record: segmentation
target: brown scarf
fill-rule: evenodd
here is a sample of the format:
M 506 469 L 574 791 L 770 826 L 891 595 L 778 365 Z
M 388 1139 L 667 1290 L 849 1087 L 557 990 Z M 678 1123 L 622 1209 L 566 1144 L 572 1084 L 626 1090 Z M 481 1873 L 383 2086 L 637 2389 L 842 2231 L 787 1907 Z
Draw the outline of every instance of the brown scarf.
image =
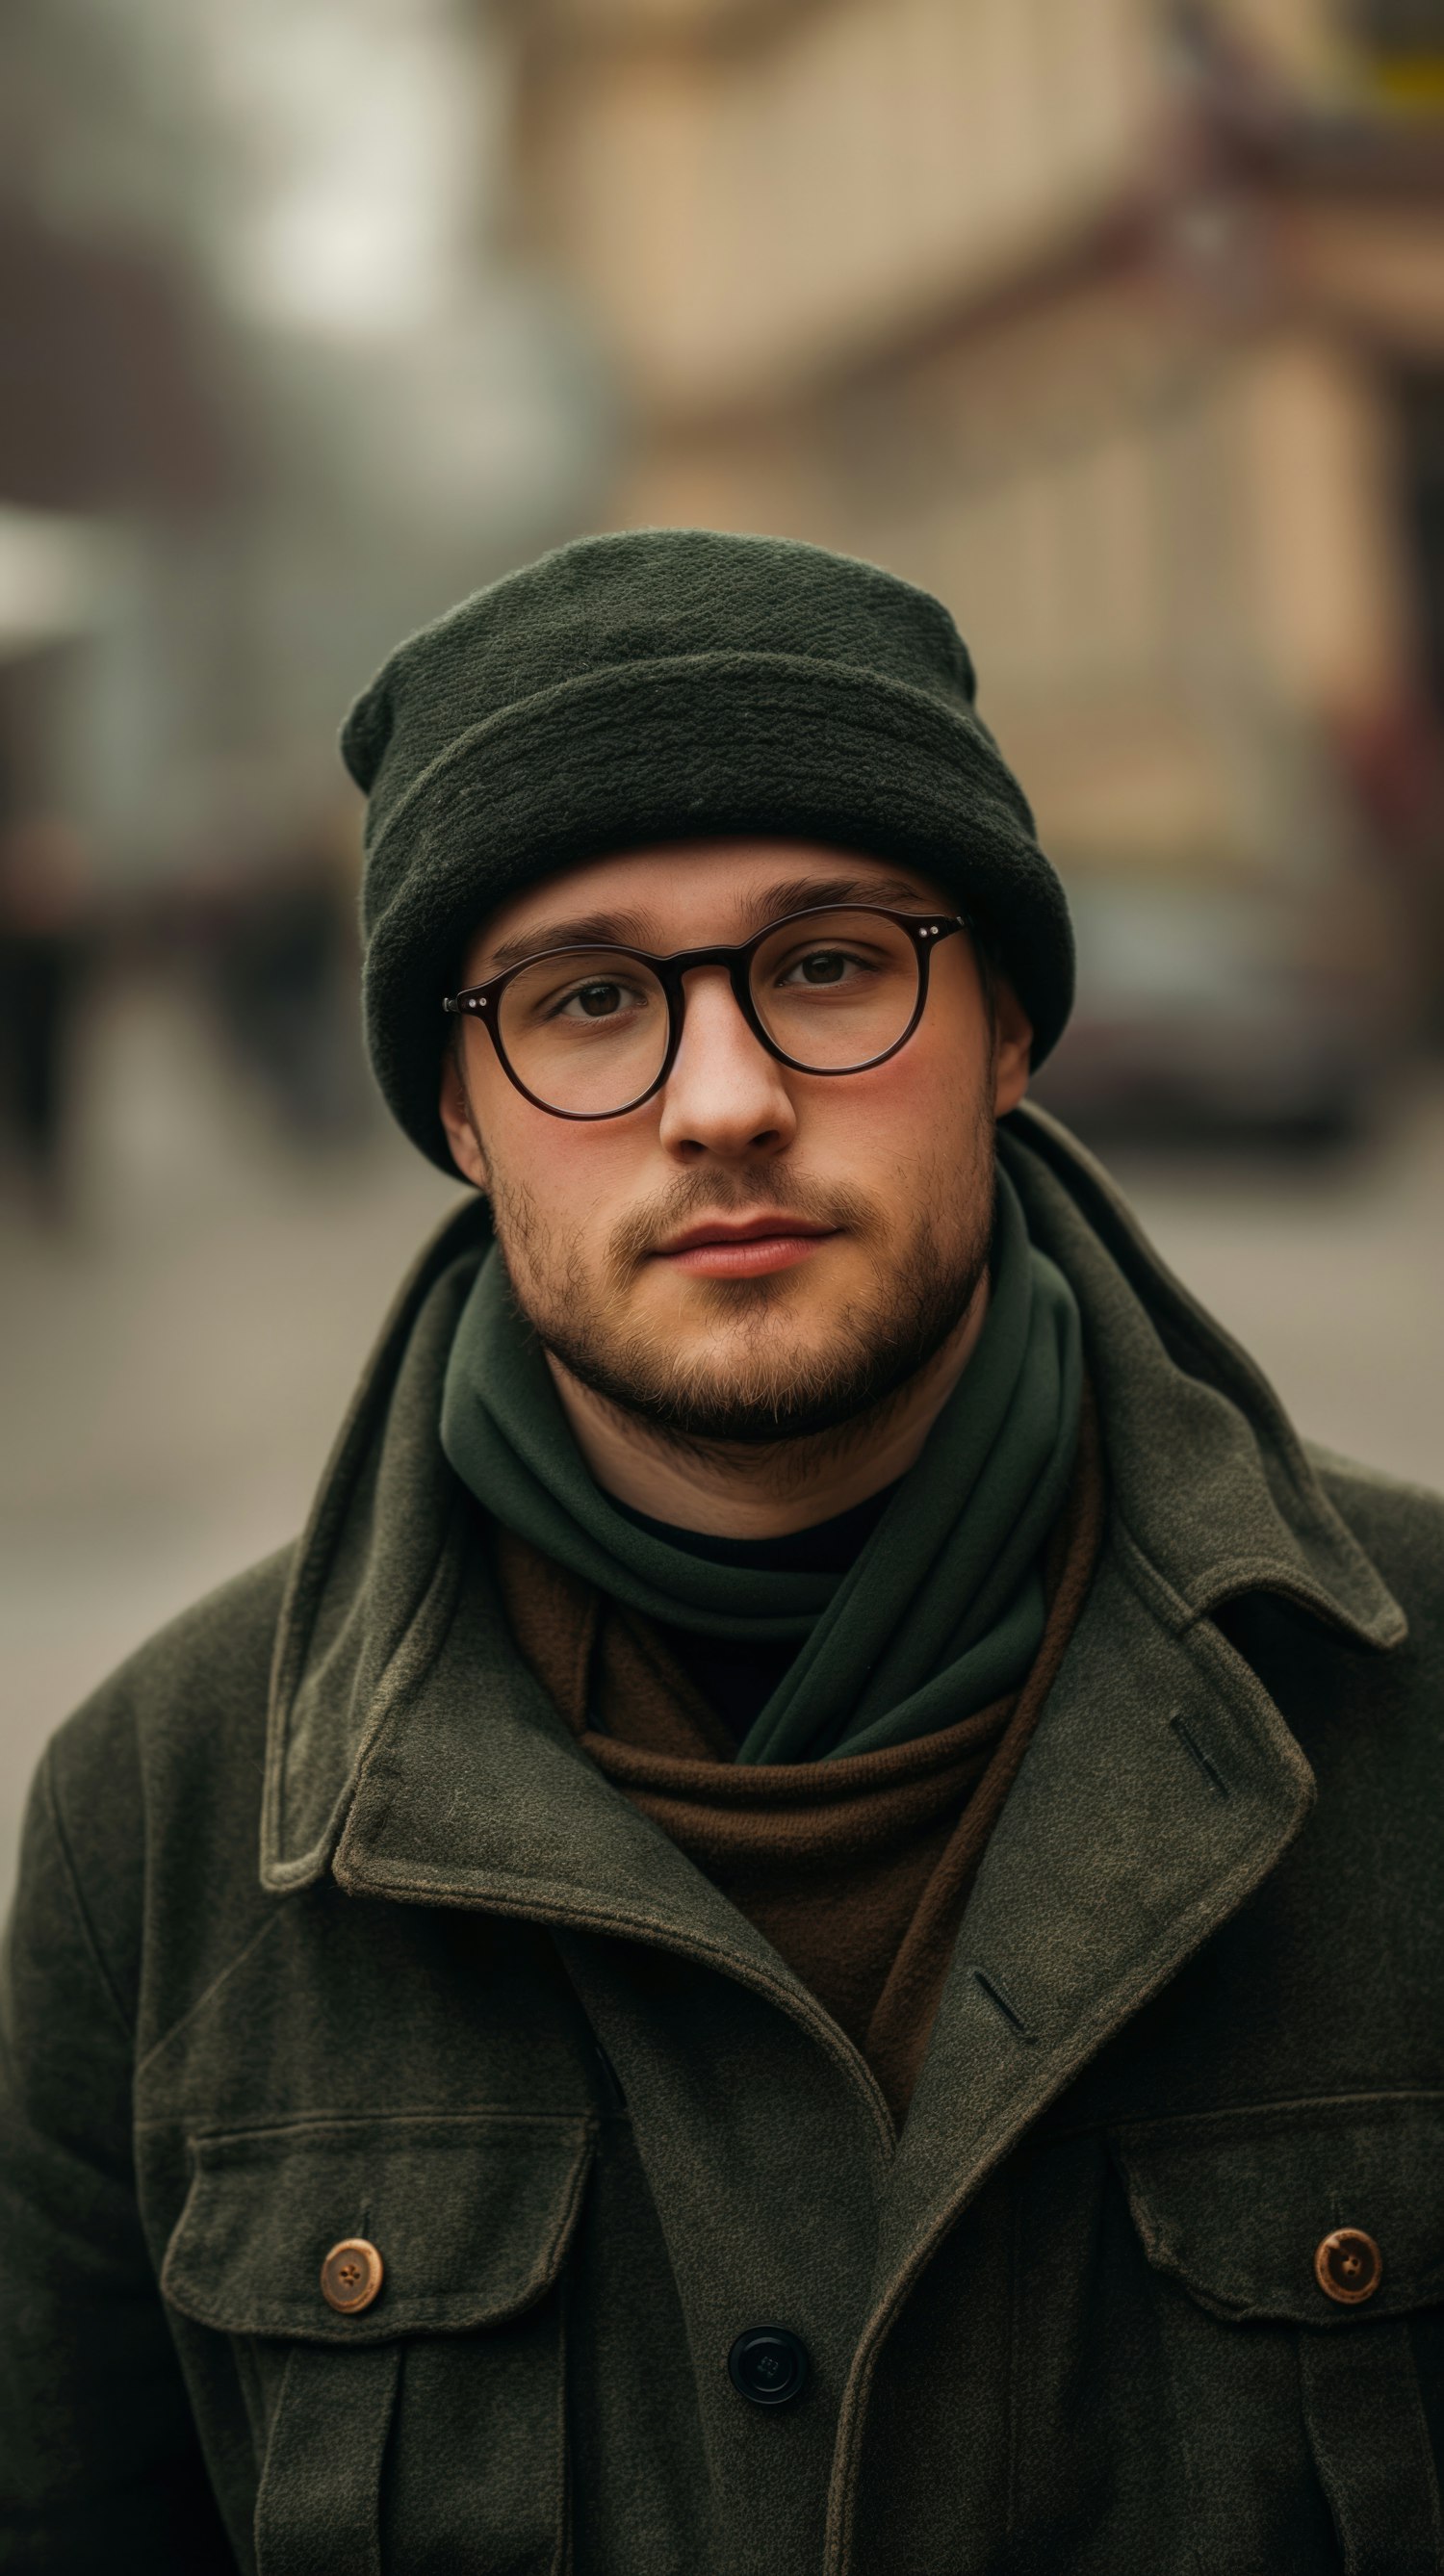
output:
M 1081 1611 L 1097 1558 L 1103 1522 L 1103 1477 L 1095 1405 L 1085 1385 L 1078 1455 L 1070 1490 L 1046 1556 L 1048 1615 L 1038 1654 L 1020 1689 L 950 1728 L 871 1754 L 795 1764 L 737 1766 L 734 1740 L 647 1619 L 621 1607 L 508 1531 L 493 1528 L 495 1558 L 505 1609 L 521 1655 L 598 1767 L 689 1856 L 775 1948 L 866 2056 L 900 2122 L 921 2066 L 966 1896 Z

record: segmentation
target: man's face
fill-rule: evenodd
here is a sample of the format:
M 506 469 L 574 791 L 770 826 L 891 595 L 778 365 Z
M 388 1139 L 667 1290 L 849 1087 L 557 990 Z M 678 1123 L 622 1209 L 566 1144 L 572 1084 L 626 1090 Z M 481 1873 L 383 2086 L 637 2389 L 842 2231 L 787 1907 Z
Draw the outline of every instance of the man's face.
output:
M 1024 1092 L 1031 1030 L 1008 986 L 995 988 L 992 1011 L 970 939 L 953 935 L 933 953 L 928 1004 L 913 1036 L 890 1061 L 845 1077 L 796 1073 L 775 1060 L 746 1025 L 722 968 L 690 972 L 683 1040 L 663 1090 L 639 1107 L 594 1123 L 569 1122 L 532 1105 L 509 1081 L 485 1030 L 462 1017 L 460 1055 L 444 1068 L 441 1110 L 458 1168 L 488 1192 L 516 1298 L 546 1347 L 577 1379 L 631 1414 L 686 1440 L 764 1443 L 833 1429 L 864 1415 L 904 1384 L 963 1323 L 986 1269 L 992 1224 L 994 1123 Z M 500 905 L 467 949 L 461 983 L 476 985 L 519 957 L 585 937 L 666 953 L 743 940 L 768 923 L 812 904 L 872 903 L 919 914 L 954 910 L 941 888 L 915 871 L 813 844 L 740 838 L 613 856 L 557 875 Z

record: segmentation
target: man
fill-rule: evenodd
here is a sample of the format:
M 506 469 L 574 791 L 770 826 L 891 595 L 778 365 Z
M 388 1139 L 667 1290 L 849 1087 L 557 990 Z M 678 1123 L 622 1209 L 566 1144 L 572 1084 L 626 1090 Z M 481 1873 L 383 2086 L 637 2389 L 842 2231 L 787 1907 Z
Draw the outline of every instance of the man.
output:
M 1444 2084 L 1438 1884 L 1444 1513 L 1435 1500 L 1303 1449 L 1255 1369 L 1161 1268 L 1103 1174 L 1022 1093 L 1069 1010 L 1067 914 L 1019 791 L 974 710 L 970 660 L 939 605 L 875 570 L 795 545 L 683 532 L 591 540 L 541 561 L 402 646 L 350 717 L 344 748 L 370 803 L 366 910 L 368 1031 L 385 1096 L 418 1146 L 477 1186 L 403 1289 L 299 1542 L 154 1640 L 55 1740 L 37 1782 L 4 1984 L 0 2568 L 578 2572 L 576 2576 L 1006 2576 L 1438 2569 L 1444 2392 Z

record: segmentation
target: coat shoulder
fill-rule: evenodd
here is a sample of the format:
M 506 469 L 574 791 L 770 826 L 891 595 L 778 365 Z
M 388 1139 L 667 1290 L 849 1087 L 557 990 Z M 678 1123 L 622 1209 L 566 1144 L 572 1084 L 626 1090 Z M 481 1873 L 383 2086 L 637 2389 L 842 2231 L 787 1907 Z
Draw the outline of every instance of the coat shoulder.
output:
M 230 1728 L 264 1726 L 273 1642 L 293 1550 L 289 1545 L 231 1579 L 176 1616 L 127 1657 L 58 1730 L 50 1748 L 57 1782 L 81 1789 L 89 1775 L 111 1776 L 113 1764 L 127 1751 L 145 1767 L 173 1743 L 177 1753 L 213 1743 Z
M 1390 1475 L 1311 1443 L 1306 1454 L 1328 1497 L 1399 1602 L 1417 1641 L 1427 1635 L 1444 1654 L 1444 1494 Z
M 113 1985 L 131 2007 L 139 1977 L 147 1895 L 185 1880 L 224 1939 L 226 1924 L 236 1933 L 261 1900 L 258 1867 L 259 1816 L 272 1650 L 293 1549 L 286 1547 L 226 1583 L 165 1625 L 117 1668 L 51 1738 L 35 1793 L 51 1811 L 70 1877 Z

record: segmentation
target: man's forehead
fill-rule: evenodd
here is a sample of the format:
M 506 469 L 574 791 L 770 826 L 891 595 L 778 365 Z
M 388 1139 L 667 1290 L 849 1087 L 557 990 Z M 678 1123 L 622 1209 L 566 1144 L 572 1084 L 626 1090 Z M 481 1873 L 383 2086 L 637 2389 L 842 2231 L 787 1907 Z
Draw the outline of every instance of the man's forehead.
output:
M 771 843 L 703 852 L 687 847 L 600 858 L 542 881 L 501 905 L 473 933 L 467 948 L 468 972 L 481 961 L 497 970 L 542 946 L 608 941 L 663 950 L 747 935 L 770 920 L 812 905 L 869 902 L 908 908 L 938 900 L 925 875 L 847 851 Z

